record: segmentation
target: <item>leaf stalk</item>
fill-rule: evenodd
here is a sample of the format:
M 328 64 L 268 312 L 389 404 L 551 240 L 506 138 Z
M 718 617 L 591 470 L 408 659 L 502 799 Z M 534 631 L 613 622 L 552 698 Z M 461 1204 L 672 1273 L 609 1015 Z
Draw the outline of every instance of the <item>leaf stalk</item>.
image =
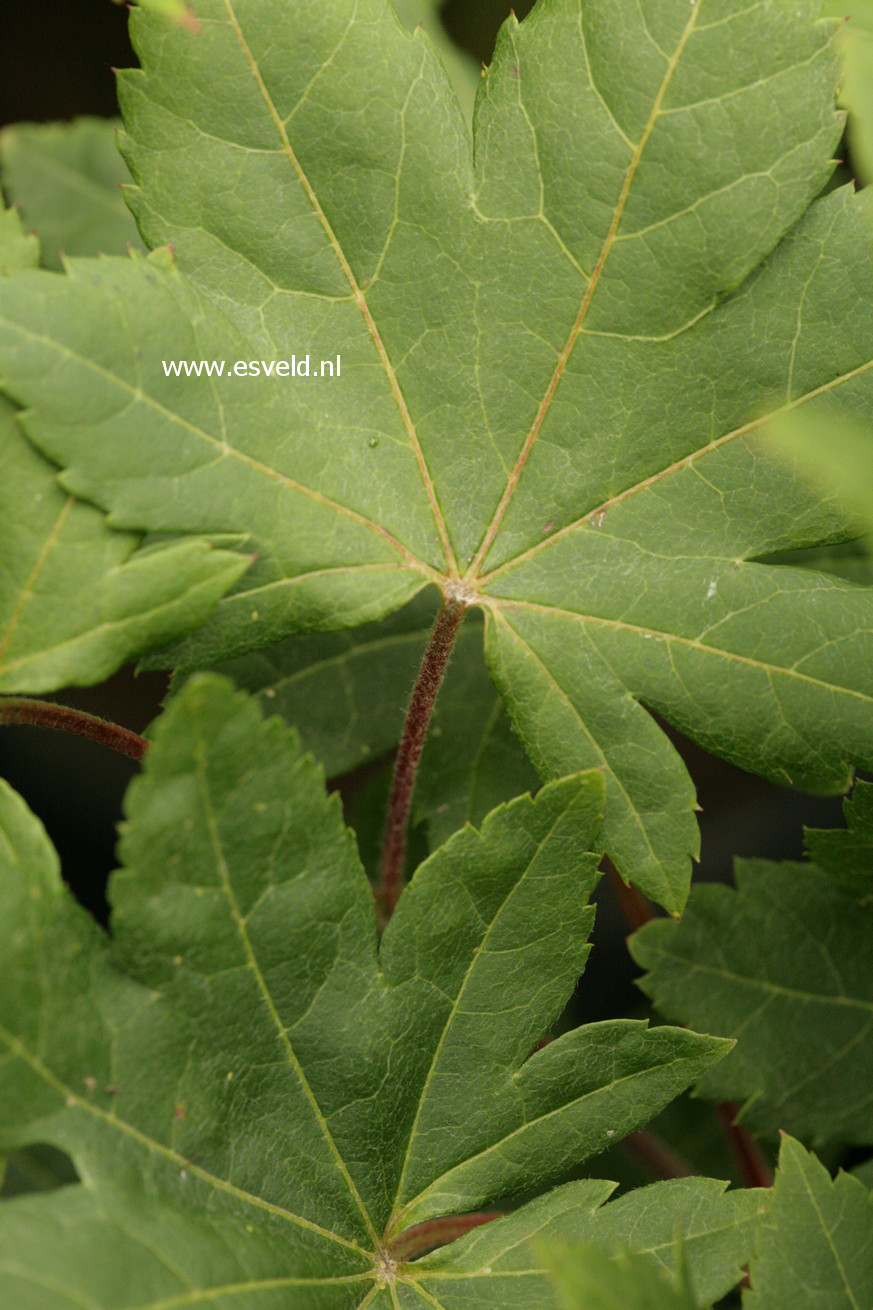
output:
M 458 630 L 465 613 L 464 603 L 447 599 L 435 620 L 411 695 L 396 758 L 386 817 L 377 901 L 385 922 L 391 917 L 402 892 L 405 867 L 407 835 L 412 802 L 421 755 L 434 704 L 443 681 Z
M 461 1216 L 450 1216 L 422 1222 L 398 1236 L 389 1248 L 389 1255 L 396 1261 L 407 1261 L 430 1250 L 443 1246 L 463 1236 L 476 1228 L 503 1216 L 506 1212 L 494 1211 L 488 1212 L 484 1211 Z
M 137 761 L 142 759 L 149 744 L 146 739 L 131 731 L 112 722 L 73 708 L 37 699 L 5 697 L 0 699 L 0 724 L 25 724 L 79 735 L 109 747 Z

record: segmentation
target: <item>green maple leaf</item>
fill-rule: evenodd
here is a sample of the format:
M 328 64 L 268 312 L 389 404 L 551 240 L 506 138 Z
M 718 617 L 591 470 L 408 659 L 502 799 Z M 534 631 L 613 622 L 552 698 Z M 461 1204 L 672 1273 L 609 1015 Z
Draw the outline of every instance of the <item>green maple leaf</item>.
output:
M 192 541 L 135 552 L 137 537 L 109 530 L 100 511 L 80 503 L 58 485 L 56 469 L 28 443 L 19 428 L 13 408 L 0 397 L 0 677 L 0 691 L 50 691 L 66 685 L 100 680 L 149 645 L 159 644 L 206 620 L 220 597 L 244 571 L 245 563 L 229 551 L 213 550 L 206 541 Z M 35 239 L 24 235 L 16 213 L 0 209 L 0 272 L 35 266 L 40 251 Z
M 841 508 L 767 457 L 756 438 L 766 414 L 840 398 L 848 413 L 870 410 L 873 277 L 864 197 L 843 189 L 809 206 L 828 179 L 839 134 L 831 24 L 814 22 L 815 7 L 705 0 L 647 4 L 542 0 L 526 23 L 507 22 L 477 104 L 474 153 L 455 97 L 425 34 L 406 32 L 385 0 L 202 0 L 198 36 L 134 14 L 133 31 L 143 69 L 123 75 L 124 148 L 139 188 L 130 198 L 148 245 L 172 242 L 181 272 L 136 262 L 73 263 L 67 278 L 21 275 L 1 295 L 0 337 L 4 386 L 28 410 L 28 434 L 63 469 L 66 486 L 111 511 L 113 525 L 142 531 L 245 534 L 259 559 L 204 633 L 201 662 L 243 653 L 299 631 L 346 627 L 381 618 L 428 585 L 486 613 L 488 663 L 534 764 L 545 778 L 597 766 L 607 779 L 605 845 L 624 875 L 673 912 L 683 905 L 698 839 L 691 780 L 648 708 L 743 767 L 798 785 L 842 790 L 854 764 L 871 763 L 871 593 L 828 576 L 755 562 L 762 555 L 849 536 Z M 283 359 L 342 360 L 341 378 L 167 378 L 162 361 Z
M 139 246 L 138 232 L 122 196 L 121 185 L 130 181 L 129 173 L 116 148 L 118 125 L 115 121 L 83 116 L 69 123 L 18 124 L 5 128 L 0 136 L 0 174 L 7 199 L 17 207 L 26 226 L 34 230 L 39 238 L 44 266 L 61 269 L 62 255 L 123 254 L 131 246 Z
M 841 1172 L 833 1182 L 822 1164 L 793 1139 L 786 1137 L 782 1144 L 771 1205 L 759 1229 L 755 1256 L 750 1267 L 751 1290 L 743 1294 L 743 1310 L 863 1310 L 873 1303 L 873 1195 L 857 1180 Z
M 870 969 L 870 942 L 873 931 L 873 898 L 857 899 L 858 881 L 869 890 L 869 878 L 854 880 L 846 860 L 858 846 L 866 850 L 869 864 L 870 827 L 861 808 L 851 811 L 865 825 L 847 833 L 811 834 L 814 846 L 843 871 L 840 877 L 807 864 L 743 859 L 736 864 L 736 890 L 723 886 L 700 886 L 693 891 L 680 925 L 663 919 L 648 924 L 631 939 L 631 954 L 648 972 L 640 984 L 665 1015 L 738 1038 L 733 1053 L 698 1085 L 699 1092 L 718 1100 L 747 1100 L 742 1118 L 764 1132 L 784 1129 L 820 1139 L 873 1144 L 873 1052 L 869 1040 L 873 1014 L 873 976 Z
M 565 778 L 492 813 L 480 831 L 462 830 L 418 870 L 377 950 L 373 898 L 335 798 L 325 796 L 320 773 L 278 718 L 263 722 L 255 704 L 221 679 L 190 682 L 158 724 L 142 778 L 131 786 L 122 846 L 125 869 L 113 880 L 113 936 L 109 941 L 65 891 L 41 826 L 7 787 L 2 793 L 2 876 L 0 1150 L 40 1141 L 70 1154 L 82 1184 L 0 1203 L 0 1288 L 10 1304 L 53 1310 L 73 1300 L 103 1310 L 175 1308 L 207 1300 L 223 1307 L 319 1307 L 437 1303 L 454 1310 L 491 1276 L 505 1305 L 549 1304 L 544 1275 L 527 1276 L 521 1244 L 534 1231 L 583 1236 L 612 1187 L 599 1181 L 568 1184 L 420 1263 L 410 1261 L 413 1226 L 550 1182 L 644 1121 L 724 1054 L 729 1043 L 682 1030 L 623 1021 L 589 1025 L 529 1054 L 568 996 L 585 959 L 597 858 L 589 853 L 603 800 L 598 774 Z M 721 1286 L 744 1257 L 759 1196 L 721 1197 L 717 1182 L 686 1180 L 642 1192 L 604 1210 L 604 1236 L 631 1228 L 664 1261 L 682 1230 Z

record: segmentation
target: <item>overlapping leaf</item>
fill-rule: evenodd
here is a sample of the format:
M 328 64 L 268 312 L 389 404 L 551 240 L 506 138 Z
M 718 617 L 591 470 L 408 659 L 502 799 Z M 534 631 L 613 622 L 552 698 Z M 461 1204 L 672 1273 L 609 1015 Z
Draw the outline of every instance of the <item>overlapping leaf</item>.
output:
M 842 1172 L 833 1182 L 820 1162 L 792 1138 L 783 1139 L 771 1206 L 759 1229 L 754 1260 L 750 1265 L 751 1291 L 744 1293 L 744 1310 L 846 1310 L 862 1310 L 873 1303 L 873 1196 L 859 1181 Z
M 138 263 L 74 266 L 69 278 L 19 279 L 0 305 L 3 382 L 30 411 L 29 434 L 64 469 L 67 486 L 111 509 L 117 525 L 148 530 L 247 534 L 260 558 L 203 636 L 203 658 L 240 654 L 296 631 L 352 626 L 387 614 L 429 583 L 487 613 L 489 664 L 535 764 L 546 777 L 597 766 L 607 779 L 605 843 L 622 872 L 672 911 L 682 907 L 697 841 L 693 790 L 679 759 L 643 705 L 745 767 L 804 786 L 844 788 L 853 764 L 871 762 L 871 594 L 830 577 L 754 563 L 756 556 L 845 536 L 842 512 L 762 454 L 755 437 L 765 412 L 840 400 L 849 412 L 870 411 L 873 280 L 865 199 L 841 190 L 805 211 L 828 177 L 838 135 L 831 25 L 814 22 L 816 5 L 542 0 L 526 23 L 505 25 L 477 107 L 474 155 L 452 91 L 424 34 L 404 30 L 385 0 L 201 0 L 199 37 L 135 15 L 134 33 L 144 70 L 124 75 L 122 96 L 137 218 L 149 244 L 171 241 L 187 278 Z M 312 360 L 310 378 L 166 377 L 166 359 L 287 359 Z M 340 353 L 341 378 L 315 375 Z
M 18 124 L 6 128 L 0 135 L 0 176 L 7 199 L 18 208 L 25 226 L 36 231 L 40 241 L 43 263 L 48 267 L 61 268 L 63 255 L 124 254 L 129 246 L 140 245 L 136 227 L 121 193 L 122 184 L 131 180 L 116 145 L 118 126 L 116 121 L 82 116 L 70 123 Z
M 806 864 L 742 860 L 736 864 L 737 889 L 713 885 L 696 888 L 680 924 L 658 919 L 631 939 L 632 955 L 649 971 L 641 984 L 665 1015 L 738 1038 L 733 1053 L 698 1085 L 701 1092 L 718 1100 L 748 1100 L 742 1116 L 761 1130 L 783 1129 L 821 1139 L 873 1143 L 873 975 L 870 944 L 873 939 L 873 904 L 861 901 L 832 874 Z M 839 843 L 832 838 L 822 844 L 831 857 Z M 852 852 L 853 835 L 845 835 L 845 853 Z
M 0 397 L 0 691 L 48 691 L 70 684 L 94 682 L 108 675 L 133 654 L 163 642 L 207 620 L 218 600 L 245 569 L 245 561 L 228 551 L 213 550 L 207 541 L 188 541 L 134 553 L 137 537 L 109 530 L 100 511 L 77 502 L 58 485 L 56 469 L 28 443 L 19 428 L 13 408 Z M 0 209 L 0 273 L 33 266 L 39 254 L 36 240 L 24 234 L 17 214 Z
M 681 1030 L 620 1020 L 577 1029 L 532 1055 L 537 1039 L 559 1012 L 584 962 L 597 857 L 590 854 L 603 794 L 598 775 L 566 778 L 491 814 L 480 834 L 467 827 L 420 868 L 389 926 L 377 961 L 373 900 L 335 799 L 325 797 L 320 774 L 277 718 L 263 723 L 253 702 L 219 679 L 198 679 L 186 686 L 157 727 L 143 778 L 132 785 L 123 849 L 126 868 L 114 881 L 114 936 L 109 943 L 64 889 L 44 833 L 11 791 L 2 793 L 2 879 L 0 1150 L 39 1140 L 71 1154 L 83 1185 L 0 1204 L 0 1289 L 11 1304 L 55 1310 L 69 1289 L 102 1310 L 185 1305 L 207 1298 L 220 1307 L 344 1307 L 395 1296 L 425 1276 L 410 1264 L 395 1281 L 389 1246 L 419 1221 L 474 1209 L 494 1198 L 546 1183 L 647 1119 L 724 1053 L 727 1043 Z M 719 1198 L 717 1184 L 689 1184 L 685 1192 L 667 1189 L 663 1207 L 646 1192 L 632 1221 L 643 1235 L 667 1213 L 714 1255 L 719 1279 L 738 1258 L 757 1199 Z M 517 1274 L 518 1243 L 543 1222 L 543 1210 L 527 1206 L 506 1221 L 504 1254 L 482 1245 L 472 1268 L 466 1246 L 439 1300 L 451 1310 L 468 1302 L 469 1280 L 506 1258 L 505 1305 L 547 1304 L 544 1280 Z M 583 1231 L 610 1187 L 598 1182 L 551 1193 L 541 1202 L 569 1237 Z M 59 1233 L 47 1255 L 44 1233 Z

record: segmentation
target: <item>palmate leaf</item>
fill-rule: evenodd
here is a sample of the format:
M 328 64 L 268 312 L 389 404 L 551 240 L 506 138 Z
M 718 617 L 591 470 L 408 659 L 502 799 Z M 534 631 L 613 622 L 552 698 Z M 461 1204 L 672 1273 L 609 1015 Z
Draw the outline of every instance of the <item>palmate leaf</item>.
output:
M 648 924 L 630 940 L 632 955 L 648 972 L 640 984 L 664 1015 L 738 1038 L 733 1053 L 698 1085 L 699 1092 L 715 1099 L 747 1101 L 742 1118 L 763 1131 L 785 1130 L 821 1139 L 873 1144 L 873 952 L 873 904 L 870 897 L 861 902 L 831 874 L 806 864 L 743 860 L 736 865 L 737 889 L 712 885 L 695 888 L 680 925 L 663 919 Z M 849 853 L 853 836 L 844 834 Z
M 445 1257 L 393 1267 L 390 1247 L 415 1224 L 549 1182 L 645 1120 L 725 1053 L 727 1042 L 626 1020 L 589 1025 L 529 1054 L 565 1001 L 584 962 L 597 857 L 590 854 L 603 798 L 598 774 L 567 778 L 492 813 L 480 833 L 465 828 L 418 870 L 383 938 L 378 962 L 373 899 L 337 805 L 290 731 L 221 679 L 190 682 L 158 723 L 143 777 L 132 786 L 122 849 L 126 868 L 113 881 L 113 939 L 108 941 L 62 887 L 51 848 L 38 824 L 8 789 L 2 793 L 2 893 L 0 1150 L 39 1141 L 70 1153 L 83 1183 L 50 1194 L 0 1203 L 0 1289 L 6 1302 L 32 1310 L 66 1310 L 69 1297 L 102 1310 L 185 1306 L 206 1300 L 224 1310 L 280 1310 L 422 1303 L 421 1279 L 439 1282 L 438 1302 L 451 1310 L 469 1303 L 470 1281 L 501 1267 L 496 1305 L 549 1305 L 545 1277 L 519 1274 L 519 1244 L 545 1225 L 566 1238 L 585 1233 L 610 1184 L 568 1184 L 493 1226 L 471 1265 L 469 1244 L 458 1251 L 457 1278 L 442 1276 Z M 757 1196 L 720 1198 L 718 1183 L 666 1186 L 663 1203 L 646 1188 L 630 1223 L 650 1245 L 657 1210 L 673 1227 L 657 1229 L 667 1250 L 682 1230 L 714 1259 L 718 1281 L 745 1255 Z
M 0 132 L 0 177 L 7 200 L 16 206 L 26 227 L 35 230 L 39 238 L 44 266 L 61 269 L 63 255 L 124 254 L 129 246 L 140 245 L 136 227 L 122 196 L 121 185 L 131 179 L 117 148 L 118 122 L 94 117 L 81 117 L 69 123 L 16 124 Z
M 74 491 L 111 510 L 113 524 L 142 531 L 246 533 L 260 557 L 203 635 L 202 662 L 255 649 L 293 632 L 353 626 L 386 615 L 429 584 L 487 614 L 487 660 L 534 763 L 545 777 L 597 766 L 607 779 L 605 844 L 620 870 L 671 911 L 682 907 L 698 842 L 692 783 L 645 705 L 740 765 L 797 785 L 844 789 L 853 764 L 870 763 L 873 595 L 833 577 L 755 563 L 756 556 L 847 536 L 842 510 L 764 454 L 756 436 L 766 413 L 839 399 L 848 413 L 870 411 L 873 303 L 867 198 L 843 189 L 806 209 L 828 178 L 839 132 L 831 25 L 815 22 L 815 4 L 543 0 L 525 22 L 505 25 L 477 107 L 474 155 L 453 93 L 425 34 L 405 31 L 387 0 L 201 0 L 199 36 L 134 14 L 133 32 L 143 69 L 123 75 L 121 92 L 138 222 L 149 245 L 172 242 L 182 273 L 133 261 L 73 264 L 68 277 L 17 278 L 0 301 L 2 383 L 30 411 L 27 431 Z M 164 359 L 283 359 L 342 360 L 341 378 L 167 378 Z
M 751 1291 L 744 1293 L 743 1310 L 864 1310 L 873 1303 L 873 1195 L 857 1180 L 841 1172 L 833 1182 L 820 1162 L 792 1138 L 783 1138 L 771 1206 L 758 1231 L 755 1257 L 750 1266 Z
M 53 690 L 65 685 L 98 681 L 142 649 L 167 641 L 208 618 L 218 600 L 245 569 L 245 561 L 230 551 L 213 550 L 208 542 L 192 540 L 135 553 L 137 537 L 109 530 L 100 511 L 80 503 L 59 487 L 55 468 L 28 443 L 17 424 L 14 409 L 0 397 L 0 692 Z M 40 252 L 36 240 L 24 234 L 17 214 L 0 208 L 0 274 L 35 265 Z

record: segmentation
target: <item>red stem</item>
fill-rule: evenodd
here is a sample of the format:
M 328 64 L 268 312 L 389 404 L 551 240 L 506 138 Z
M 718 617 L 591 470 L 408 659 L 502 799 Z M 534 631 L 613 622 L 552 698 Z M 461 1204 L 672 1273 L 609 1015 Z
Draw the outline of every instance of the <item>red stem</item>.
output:
M 406 1261 L 429 1250 L 448 1244 L 476 1228 L 503 1216 L 504 1212 L 480 1212 L 462 1216 L 452 1216 L 424 1222 L 402 1233 L 392 1244 L 388 1252 L 392 1258 L 398 1261 Z
M 436 618 L 411 696 L 396 759 L 386 819 L 380 881 L 377 898 L 386 921 L 392 915 L 402 891 L 405 867 L 407 829 L 418 769 L 427 729 L 436 698 L 443 680 L 458 629 L 464 614 L 464 606 L 446 602 Z
M 694 1170 L 656 1134 L 648 1130 L 639 1130 L 629 1134 L 621 1142 L 621 1147 L 636 1159 L 655 1177 L 661 1179 L 668 1179 L 694 1176 Z
M 773 1186 L 773 1174 L 753 1137 L 743 1126 L 734 1122 L 741 1106 L 735 1102 L 718 1103 L 715 1108 L 721 1122 L 738 1165 L 744 1186 L 754 1188 L 769 1188 Z
M 0 724 L 24 724 L 72 733 L 85 737 L 107 746 L 135 760 L 141 760 L 149 744 L 147 740 L 127 729 L 93 715 L 68 707 L 49 702 L 24 698 L 0 698 Z

